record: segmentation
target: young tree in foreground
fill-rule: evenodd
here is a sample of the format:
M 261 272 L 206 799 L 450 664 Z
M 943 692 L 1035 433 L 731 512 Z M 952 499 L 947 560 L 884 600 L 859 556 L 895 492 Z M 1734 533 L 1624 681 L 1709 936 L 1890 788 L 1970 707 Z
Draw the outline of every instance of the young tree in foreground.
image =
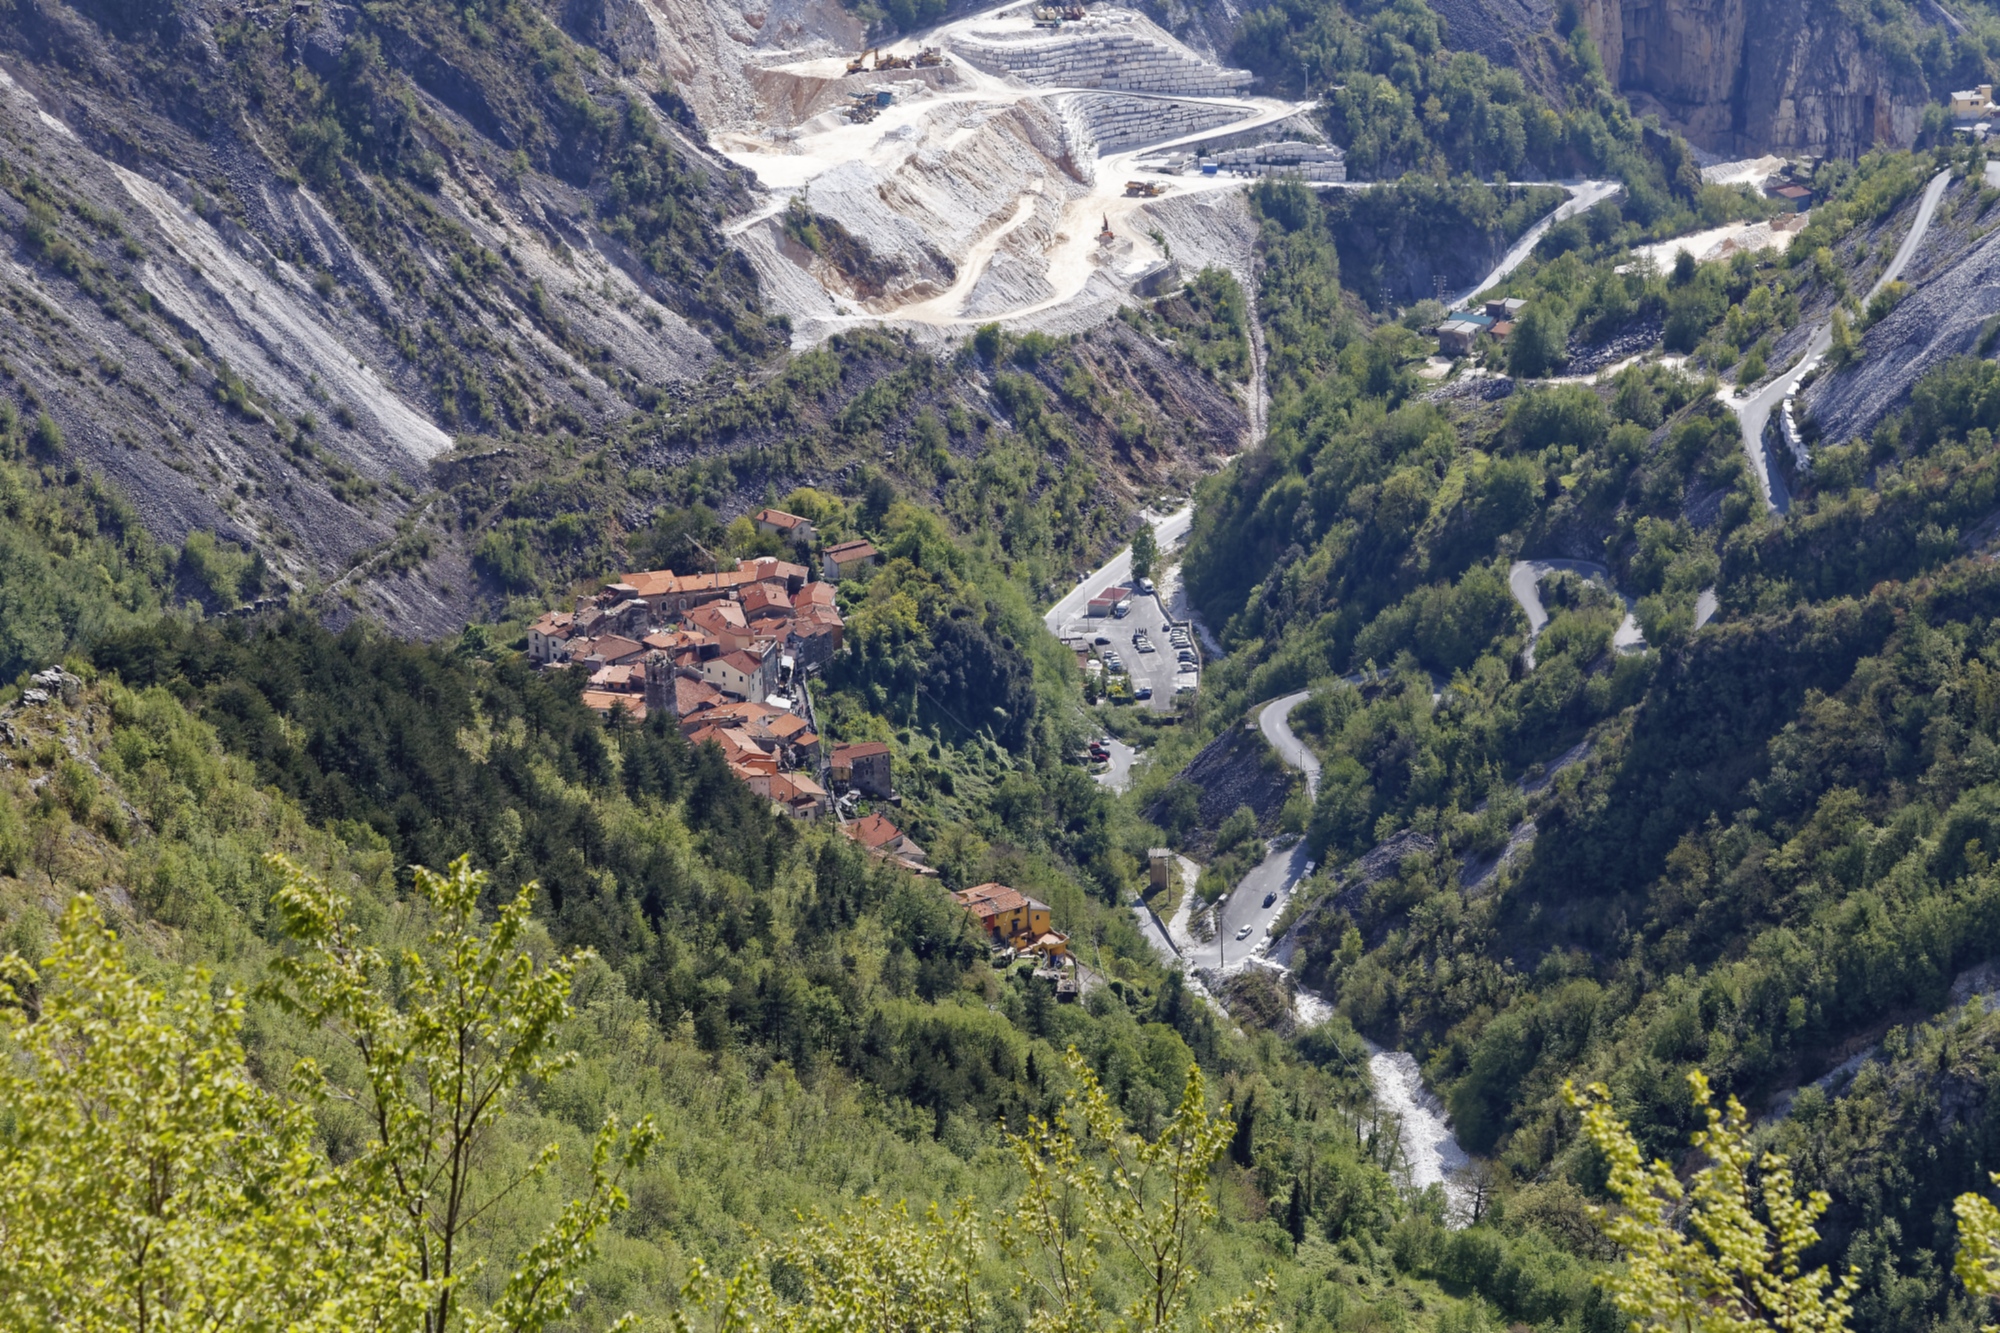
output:
M 503 902 L 490 929 L 480 921 L 479 902 L 488 877 L 462 856 L 443 874 L 415 867 L 415 899 L 433 918 L 422 945 L 404 953 L 395 966 L 362 940 L 349 915 L 350 900 L 284 858 L 271 858 L 284 881 L 275 899 L 282 925 L 302 951 L 273 963 L 282 981 L 271 992 L 282 1005 L 326 1025 L 352 1044 L 365 1072 L 365 1087 L 346 1089 L 320 1084 L 319 1091 L 355 1100 L 365 1111 L 374 1140 L 346 1169 L 364 1193 L 401 1221 L 401 1240 L 415 1256 L 415 1275 L 429 1294 L 421 1325 L 426 1332 L 538 1330 L 568 1311 L 599 1229 L 627 1205 L 619 1176 L 644 1158 L 658 1138 L 650 1117 L 621 1137 L 616 1117 L 608 1117 L 593 1146 L 591 1193 L 570 1203 L 518 1262 L 495 1306 L 469 1315 L 459 1309 L 460 1290 L 479 1267 L 465 1252 L 472 1232 L 495 1202 L 553 1165 L 557 1148 L 549 1144 L 516 1176 L 491 1180 L 475 1169 L 483 1147 L 525 1082 L 546 1078 L 575 1060 L 575 1052 L 555 1049 L 556 1030 L 568 1016 L 576 969 L 590 955 L 578 950 L 539 967 L 526 948 L 535 884 Z
M 0 1303 L 0 1329 L 131 1330 L 411 1328 L 424 1293 L 405 1284 L 410 1258 L 389 1218 L 368 1210 L 315 1148 L 310 1111 L 258 1087 L 244 1066 L 241 997 L 211 993 L 209 977 L 197 971 L 169 993 L 136 978 L 95 903 L 79 895 L 65 913 L 52 954 L 36 970 L 15 954 L 1 961 L 0 1062 Z
M 1799 1197 L 1785 1156 L 1769 1153 L 1753 1158 L 1744 1108 L 1732 1095 L 1724 1112 L 1714 1108 L 1707 1077 L 1697 1070 L 1688 1075 L 1696 1103 L 1705 1112 L 1708 1128 L 1691 1135 L 1691 1143 L 1709 1157 L 1686 1192 L 1667 1162 L 1646 1163 L 1628 1127 L 1611 1113 L 1608 1089 L 1595 1083 L 1580 1094 L 1566 1082 L 1564 1099 L 1582 1114 L 1584 1133 L 1610 1163 L 1609 1190 L 1624 1209 L 1593 1207 L 1593 1216 L 1625 1253 L 1626 1265 L 1599 1280 L 1638 1333 L 1749 1333 L 1774 1329 L 1789 1333 L 1845 1333 L 1860 1275 L 1852 1269 L 1836 1284 L 1825 1267 L 1801 1273 L 1801 1257 L 1819 1238 L 1815 1224 L 1831 1202 L 1822 1190 Z M 1762 1217 L 1753 1201 L 1749 1180 L 1753 1163 L 1760 1178 Z M 1675 1222 L 1688 1196 L 1687 1220 L 1692 1236 Z
M 1953 1270 L 1969 1292 L 1980 1298 L 2000 1297 L 2000 1209 L 1982 1195 L 1968 1192 L 1954 1200 L 1954 1211 L 1959 1221 L 1959 1247 Z M 2000 1325 L 1988 1324 L 1982 1333 L 1996 1333 Z M 2000 1173 L 1992 1173 L 1992 1182 L 2000 1185 Z
M 1081 1055 L 1071 1047 L 1066 1062 L 1075 1084 L 1061 1113 L 1050 1121 L 1035 1120 L 1011 1143 L 1027 1181 L 1013 1217 L 1012 1249 L 1040 1257 L 1023 1264 L 1025 1287 L 1037 1297 L 1029 1327 L 1049 1333 L 1073 1333 L 1110 1327 L 1155 1333 L 1183 1326 L 1195 1272 L 1195 1244 L 1218 1213 L 1210 1187 L 1212 1168 L 1228 1146 L 1235 1128 L 1226 1107 L 1212 1115 L 1206 1110 L 1204 1081 L 1199 1065 L 1191 1064 L 1178 1111 L 1152 1142 L 1129 1129 Z M 1119 1321 L 1099 1306 L 1094 1276 L 1102 1247 L 1123 1255 L 1140 1276 L 1139 1292 Z M 1202 1319 L 1204 1329 L 1276 1330 L 1266 1306 L 1268 1292 L 1259 1291 Z

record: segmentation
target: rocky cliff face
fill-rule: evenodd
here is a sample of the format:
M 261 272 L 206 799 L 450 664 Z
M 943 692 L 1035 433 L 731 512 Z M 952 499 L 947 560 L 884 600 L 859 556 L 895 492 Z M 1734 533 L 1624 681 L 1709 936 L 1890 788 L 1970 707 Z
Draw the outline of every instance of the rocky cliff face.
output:
M 460 532 L 425 496 L 457 446 L 477 437 L 598 431 L 688 390 L 743 333 L 760 346 L 754 274 L 723 243 L 718 224 L 750 200 L 736 173 L 702 146 L 678 100 L 661 92 L 654 14 L 629 0 L 581 0 L 546 12 L 524 4 L 356 6 L 337 0 L 241 5 L 182 0 L 141 4 L 0 0 L 0 305 L 0 393 L 58 422 L 70 461 L 115 483 L 158 538 L 176 544 L 197 528 L 261 552 L 291 590 L 344 587 L 413 632 L 461 622 L 473 578 Z M 392 576 L 428 562 L 424 578 Z
M 1656 112 L 1701 149 L 1729 158 L 1772 152 L 1854 157 L 1874 146 L 1909 147 L 1916 137 L 1924 107 L 1936 97 L 1913 62 L 1904 67 L 1886 51 L 1869 45 L 1861 28 L 1829 0 L 1582 0 L 1578 12 L 1604 59 L 1605 68 L 1638 113 Z M 1918 20 L 1947 25 L 1951 21 L 1932 5 Z

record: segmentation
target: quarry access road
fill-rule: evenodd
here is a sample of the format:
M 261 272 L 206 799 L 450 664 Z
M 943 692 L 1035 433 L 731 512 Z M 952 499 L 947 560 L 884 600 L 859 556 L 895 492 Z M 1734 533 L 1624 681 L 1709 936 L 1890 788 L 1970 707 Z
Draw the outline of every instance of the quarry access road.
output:
M 1298 691 L 1265 704 L 1257 713 L 1260 730 L 1272 747 L 1286 763 L 1305 774 L 1309 794 L 1316 795 L 1321 765 L 1318 759 L 1290 729 L 1288 721 L 1290 713 L 1309 696 L 1310 691 Z
M 1771 414 L 1797 389 L 1800 380 L 1823 358 L 1831 343 L 1830 320 L 1814 330 L 1802 355 L 1791 369 L 1751 394 L 1740 394 L 1734 387 L 1717 391 L 1719 399 L 1739 417 L 1745 450 L 1770 512 L 1787 514 L 1791 497 L 1781 472 L 1772 465 L 1765 439 Z M 1952 174 L 1948 168 L 1934 176 L 1923 191 L 1912 226 L 1890 263 L 1863 298 L 1863 304 L 1900 277 L 1921 244 Z
M 1535 642 L 1551 617 L 1539 598 L 1539 584 L 1542 579 L 1556 572 L 1569 572 L 1602 584 L 1621 598 L 1626 612 L 1613 636 L 1612 648 L 1621 653 L 1634 651 L 1644 646 L 1644 637 L 1636 621 L 1633 599 L 1617 591 L 1605 566 L 1591 562 L 1565 559 L 1515 561 L 1509 568 L 1509 591 L 1529 619 L 1530 633 L 1523 655 L 1524 666 L 1533 670 Z
M 1501 283 L 1528 258 L 1543 236 L 1558 222 L 1588 209 L 1622 189 L 1621 183 L 1614 181 L 1587 180 L 1579 182 L 1548 182 L 1570 191 L 1571 197 L 1528 229 L 1505 254 L 1497 266 L 1477 283 L 1453 298 L 1449 308 L 1462 308 L 1480 293 Z M 1522 185 L 1545 184 L 1538 182 L 1517 182 Z

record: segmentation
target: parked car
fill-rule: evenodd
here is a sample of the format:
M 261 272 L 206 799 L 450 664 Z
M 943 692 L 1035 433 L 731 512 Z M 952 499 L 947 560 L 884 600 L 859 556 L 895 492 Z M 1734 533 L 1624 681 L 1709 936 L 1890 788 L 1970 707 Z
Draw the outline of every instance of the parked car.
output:
M 1262 906 L 1266 908 L 1270 907 L 1275 903 L 1277 895 L 1275 891 L 1271 891 L 1266 894 L 1263 900 Z
M 1148 700 L 1153 697 L 1154 691 L 1150 685 L 1140 684 L 1134 689 L 1134 698 L 1137 700 Z
M 1250 934 L 1252 929 L 1251 925 L 1247 924 L 1240 928 L 1235 937 L 1239 942 Z
M 1099 635 L 1094 638 L 1093 643 L 1097 646 L 1107 646 L 1112 642 L 1108 636 Z
M 1151 578 L 1139 578 L 1136 582 L 1136 586 L 1142 594 L 1150 596 L 1155 594 L 1155 586 Z
M 1137 644 L 1138 651 L 1142 653 L 1153 653 L 1158 651 L 1155 645 L 1148 639 L 1142 637 Z

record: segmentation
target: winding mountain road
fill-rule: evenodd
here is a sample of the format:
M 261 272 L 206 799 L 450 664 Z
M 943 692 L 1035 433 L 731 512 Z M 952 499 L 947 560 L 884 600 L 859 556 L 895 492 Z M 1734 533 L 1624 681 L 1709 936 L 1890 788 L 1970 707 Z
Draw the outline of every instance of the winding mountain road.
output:
M 1523 654 L 1524 666 L 1533 670 L 1535 642 L 1551 617 L 1539 598 L 1539 582 L 1555 572 L 1572 572 L 1588 580 L 1599 582 L 1620 597 L 1626 612 L 1613 636 L 1612 648 L 1619 653 L 1633 652 L 1644 646 L 1644 636 L 1636 621 L 1633 599 L 1617 591 L 1605 566 L 1591 562 L 1565 559 L 1515 561 L 1509 568 L 1509 590 L 1530 621 L 1529 639 Z
M 1771 413 L 1796 391 L 1800 380 L 1823 358 L 1831 344 L 1830 321 L 1814 329 L 1803 354 L 1792 369 L 1755 392 L 1741 395 L 1733 387 L 1719 391 L 1718 396 L 1740 419 L 1745 450 L 1770 512 L 1783 514 L 1789 511 L 1790 495 L 1781 472 L 1772 466 L 1765 440 Z M 1863 299 L 1863 306 L 1891 282 L 1897 281 L 1919 248 L 1952 175 L 1948 169 L 1935 174 L 1923 191 L 1912 227 L 1889 264 Z
M 1261 732 L 1273 748 L 1286 763 L 1302 771 L 1306 777 L 1309 794 L 1316 795 L 1321 764 L 1319 760 L 1289 728 L 1288 721 L 1290 713 L 1309 696 L 1309 691 L 1298 691 L 1265 704 L 1258 712 L 1258 721 Z
M 1478 294 L 1499 284 L 1526 260 L 1544 235 L 1557 222 L 1586 210 L 1624 188 L 1619 182 L 1588 180 L 1576 183 L 1562 183 L 1560 187 L 1570 191 L 1571 197 L 1528 229 L 1506 253 L 1496 267 L 1477 283 L 1452 298 L 1451 309 L 1461 308 Z

